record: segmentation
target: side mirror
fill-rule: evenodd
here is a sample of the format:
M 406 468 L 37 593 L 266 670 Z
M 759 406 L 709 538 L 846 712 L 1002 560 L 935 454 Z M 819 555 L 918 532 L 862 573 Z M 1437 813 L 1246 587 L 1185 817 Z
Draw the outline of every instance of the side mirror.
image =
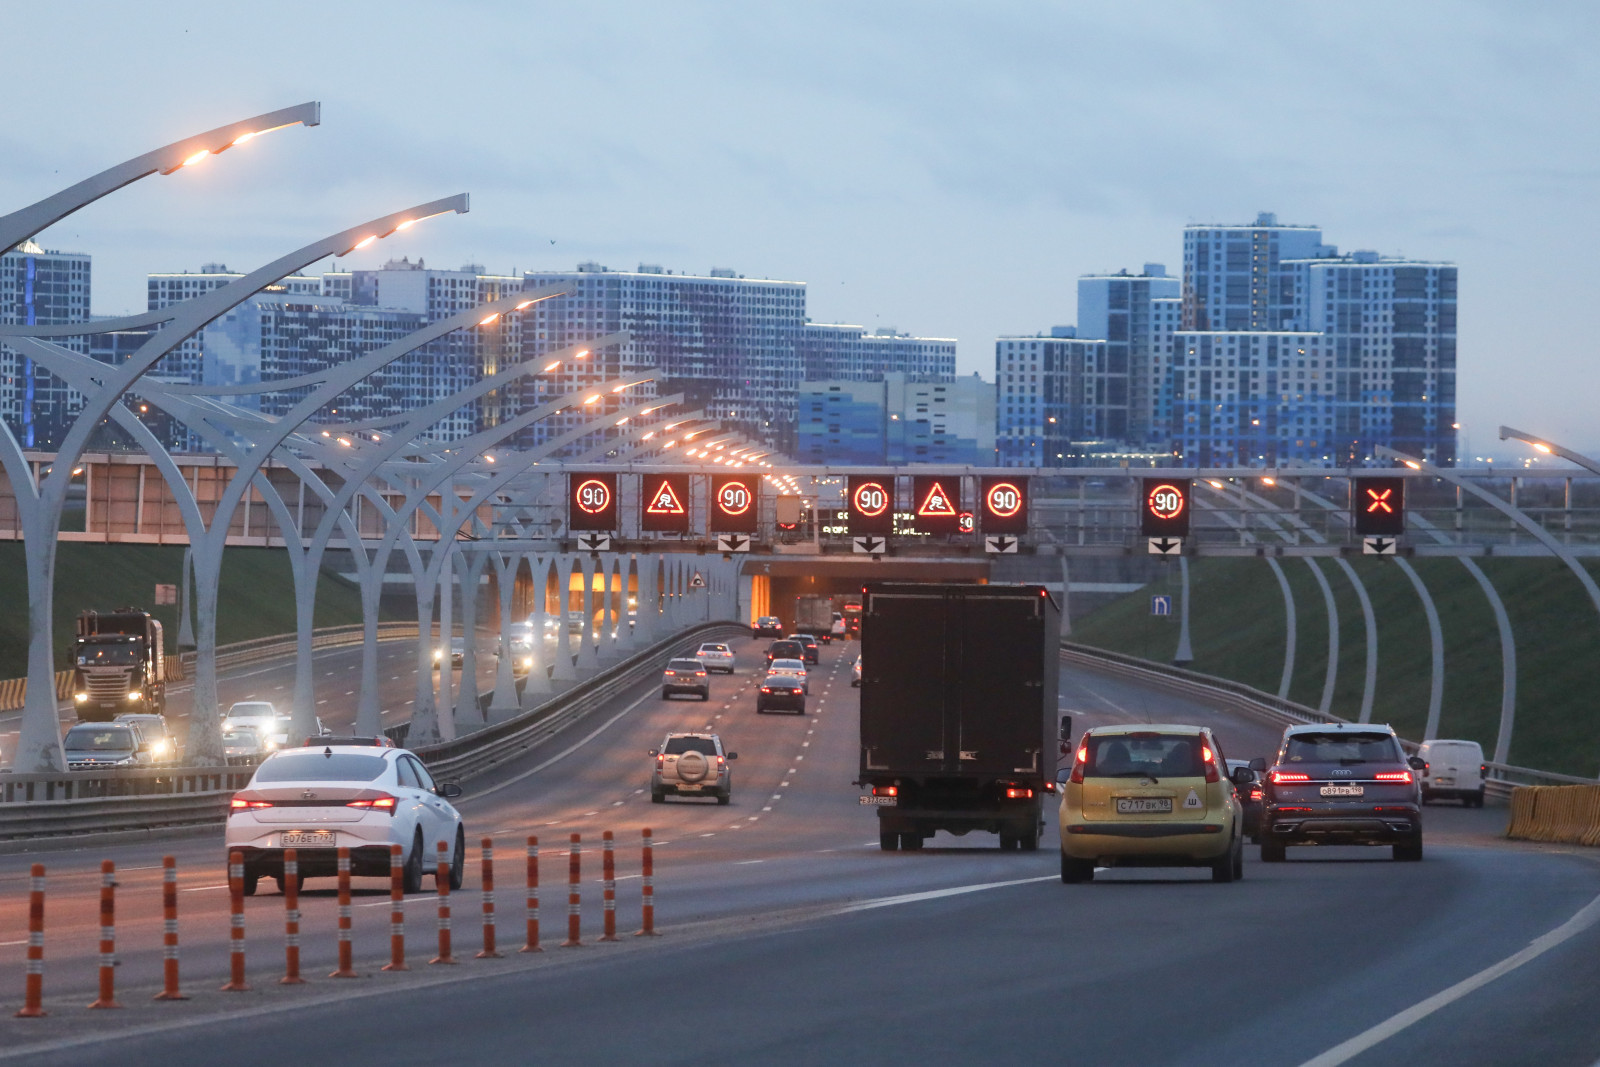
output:
M 1256 781 L 1256 772 L 1252 769 L 1248 767 L 1238 767 L 1232 773 L 1230 777 L 1234 784 L 1242 786 L 1251 784 Z
M 735 752 L 729 752 L 726 756 L 727 761 L 732 761 L 738 759 L 738 754 Z
M 648 754 L 653 757 L 659 755 L 659 749 L 651 748 Z
M 1418 756 L 1410 756 L 1407 761 L 1409 767 L 1414 770 L 1425 770 L 1428 763 Z
M 436 790 L 436 794 L 446 799 L 460 798 L 463 792 L 462 787 L 457 783 L 451 782 L 447 782 L 439 785 Z
M 1268 765 L 1266 759 L 1262 757 L 1258 757 L 1251 760 L 1248 765 L 1251 770 L 1260 773 L 1266 771 Z
M 1063 715 L 1060 717 L 1059 736 L 1059 740 L 1065 743 L 1071 741 L 1071 735 L 1072 715 Z

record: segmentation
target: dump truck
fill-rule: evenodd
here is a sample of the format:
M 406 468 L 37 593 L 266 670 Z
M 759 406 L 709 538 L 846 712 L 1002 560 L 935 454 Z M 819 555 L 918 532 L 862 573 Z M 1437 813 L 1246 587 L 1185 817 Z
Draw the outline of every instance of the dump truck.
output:
M 166 672 L 163 625 L 146 611 L 132 606 L 109 611 L 86 610 L 78 616 L 73 654 L 73 700 L 80 721 L 109 721 L 122 712 L 164 713 Z
M 919 849 L 938 830 L 960 835 L 979 830 L 999 834 L 1001 849 L 1037 850 L 1045 795 L 1053 792 L 1062 726 L 1057 723 L 1060 611 L 1044 587 L 1035 585 L 867 583 L 862 600 L 860 717 L 860 804 L 876 808 L 882 850 Z

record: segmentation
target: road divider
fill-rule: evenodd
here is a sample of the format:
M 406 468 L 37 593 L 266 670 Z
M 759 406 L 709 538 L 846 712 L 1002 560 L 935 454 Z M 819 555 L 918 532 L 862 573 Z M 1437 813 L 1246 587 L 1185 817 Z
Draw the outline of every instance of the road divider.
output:
M 228 884 L 230 899 L 230 981 L 222 986 L 221 990 L 227 992 L 244 992 L 250 989 L 245 976 L 244 878 L 242 853 L 236 850 L 229 853 Z
M 353 966 L 351 887 L 351 858 L 348 846 L 337 849 L 337 891 L 338 895 L 337 932 L 337 969 L 328 976 L 332 978 L 354 978 L 359 977 Z
M 405 971 L 409 969 L 405 962 L 405 907 L 404 862 L 402 845 L 390 844 L 390 919 L 391 953 L 390 962 L 381 968 L 385 971 Z
M 24 1007 L 16 1013 L 19 1018 L 43 1017 L 46 1013 L 42 1004 L 44 947 L 45 869 L 44 864 L 31 864 L 29 886 L 29 921 L 24 986 Z
M 117 962 L 115 952 L 115 863 L 110 860 L 103 860 L 101 867 L 99 988 L 97 999 L 87 1007 L 94 1010 L 119 1009 L 123 1006 L 116 1001 L 114 987 Z
M 300 930 L 298 854 L 296 849 L 285 849 L 283 863 L 284 874 L 283 889 L 285 905 L 285 976 L 280 980 L 280 984 L 292 985 L 305 983 L 300 974 Z
M 480 847 L 481 859 L 481 882 L 483 925 L 483 949 L 476 954 L 475 958 L 500 958 L 501 954 L 496 949 L 496 925 L 494 891 L 493 858 L 493 843 L 491 838 L 482 838 Z
M 189 999 L 180 992 L 179 977 L 179 956 L 177 874 L 175 857 L 169 855 L 163 858 L 162 872 L 163 928 L 163 990 L 153 998 L 159 1000 L 182 1000 Z
M 543 951 L 540 944 L 539 889 L 539 844 L 537 836 L 528 836 L 526 843 L 526 935 L 525 945 L 519 950 L 524 953 L 534 953 Z
M 570 836 L 569 867 L 568 923 L 568 937 L 561 947 L 581 947 L 580 911 L 581 899 L 581 835 L 573 832 Z
M 457 963 L 452 953 L 451 908 L 450 901 L 450 874 L 452 865 L 447 850 L 447 843 L 442 840 L 437 843 L 438 856 L 435 874 L 435 879 L 438 902 L 438 955 L 430 960 L 430 964 L 453 965 Z
M 1507 838 L 1541 842 L 1600 846 L 1600 785 L 1524 786 L 1516 789 L 1511 796 L 1511 816 L 1507 831 Z

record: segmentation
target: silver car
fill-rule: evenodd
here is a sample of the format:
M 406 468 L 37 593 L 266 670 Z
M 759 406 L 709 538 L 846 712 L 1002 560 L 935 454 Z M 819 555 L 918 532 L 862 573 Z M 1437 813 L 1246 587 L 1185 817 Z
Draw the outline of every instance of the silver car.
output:
M 722 671 L 729 674 L 733 674 L 735 669 L 735 657 L 730 647 L 724 643 L 707 642 L 701 644 L 695 655 L 706 667 L 708 671 L 715 670 Z
M 715 796 L 719 805 L 728 805 L 731 799 L 732 779 L 730 763 L 737 758 L 737 753 L 725 752 L 717 734 L 669 733 L 660 748 L 649 751 L 655 762 L 650 782 L 652 803 L 663 803 L 666 795 L 687 796 Z

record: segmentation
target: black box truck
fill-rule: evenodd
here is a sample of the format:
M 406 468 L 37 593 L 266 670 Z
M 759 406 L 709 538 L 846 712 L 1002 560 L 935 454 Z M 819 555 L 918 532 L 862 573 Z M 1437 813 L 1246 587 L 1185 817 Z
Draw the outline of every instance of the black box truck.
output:
M 960 835 L 976 830 L 999 834 L 1002 849 L 1036 850 L 1042 828 L 1041 812 L 1047 790 L 1053 792 L 1058 750 L 1059 607 L 1042 586 L 890 583 L 869 583 L 864 590 L 861 621 L 860 785 L 868 789 L 860 803 L 877 807 L 882 849 L 917 849 L 938 830 Z

